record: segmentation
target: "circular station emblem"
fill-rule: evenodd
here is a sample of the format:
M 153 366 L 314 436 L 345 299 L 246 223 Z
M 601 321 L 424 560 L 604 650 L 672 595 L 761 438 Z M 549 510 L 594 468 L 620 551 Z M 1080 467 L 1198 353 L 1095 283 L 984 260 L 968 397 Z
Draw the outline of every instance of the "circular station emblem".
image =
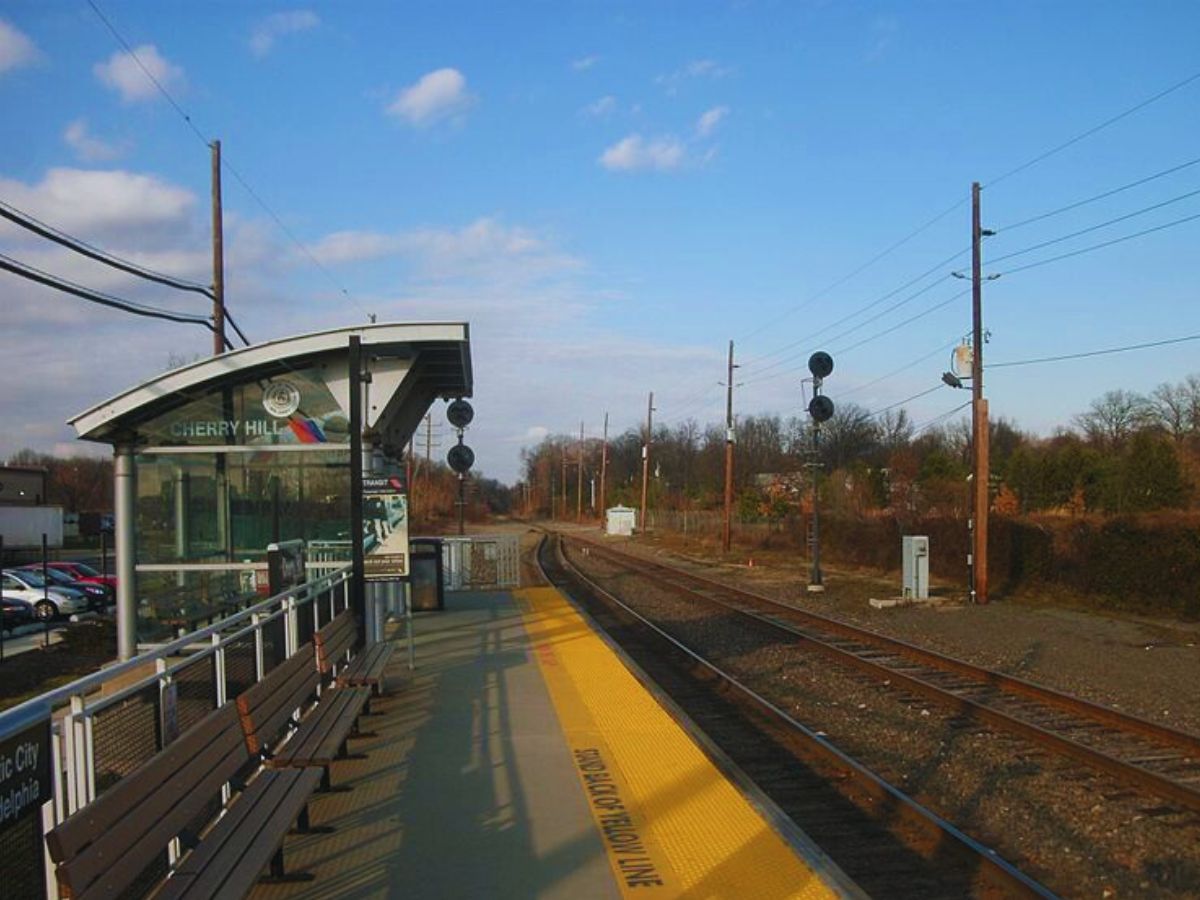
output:
M 276 418 L 287 418 L 297 411 L 301 400 L 300 391 L 288 381 L 278 381 L 270 384 L 263 393 L 263 406 L 267 413 Z

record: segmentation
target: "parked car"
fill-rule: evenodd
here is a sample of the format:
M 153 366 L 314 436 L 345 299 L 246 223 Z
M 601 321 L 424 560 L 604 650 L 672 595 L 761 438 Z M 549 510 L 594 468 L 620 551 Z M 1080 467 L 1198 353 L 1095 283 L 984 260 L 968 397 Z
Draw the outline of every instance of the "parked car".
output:
M 33 609 L 29 604 L 21 600 L 0 595 L 0 626 L 6 631 L 11 631 L 17 627 L 31 623 L 35 620 Z
M 105 612 L 110 604 L 114 601 L 115 591 L 104 584 L 83 581 L 76 579 L 65 570 L 48 564 L 44 571 L 49 578 L 53 586 L 73 589 L 81 593 L 87 598 L 90 609 L 100 612 Z M 39 575 L 43 573 L 42 564 L 30 564 L 19 568 L 25 571 L 31 571 Z
M 111 588 L 115 594 L 117 586 L 117 577 L 112 574 L 104 575 L 93 567 L 83 562 L 66 560 L 49 562 L 48 567 L 65 572 L 73 577 L 75 581 L 103 584 Z
M 9 569 L 0 573 L 0 589 L 6 597 L 28 603 L 38 620 L 51 620 L 59 616 L 85 612 L 88 608 L 88 601 L 83 594 L 73 589 L 46 583 L 40 573 L 22 569 Z

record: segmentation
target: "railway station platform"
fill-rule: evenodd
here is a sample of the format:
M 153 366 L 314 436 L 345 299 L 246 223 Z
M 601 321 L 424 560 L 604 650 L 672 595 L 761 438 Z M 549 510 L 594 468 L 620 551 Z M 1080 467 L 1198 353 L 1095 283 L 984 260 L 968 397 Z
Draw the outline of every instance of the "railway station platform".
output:
M 334 827 L 333 833 L 290 836 L 285 844 L 289 869 L 310 871 L 313 881 L 256 886 L 254 900 L 309 898 L 422 897 L 556 898 L 687 897 L 817 898 L 855 895 L 845 876 L 796 830 L 771 824 L 775 814 L 767 801 L 743 792 L 669 713 L 586 618 L 553 588 L 450 594 L 445 611 L 419 614 L 415 621 L 416 668 L 410 672 L 403 647 L 392 657 L 387 696 L 374 702 L 368 736 L 351 741 L 352 758 L 334 764 L 332 793 L 318 795 L 311 807 L 313 825 Z

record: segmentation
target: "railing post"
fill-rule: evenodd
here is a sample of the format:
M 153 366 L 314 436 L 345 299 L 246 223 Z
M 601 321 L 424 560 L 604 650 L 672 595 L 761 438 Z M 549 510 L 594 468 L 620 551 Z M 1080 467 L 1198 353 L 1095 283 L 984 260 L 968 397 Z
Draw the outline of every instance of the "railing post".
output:
M 219 634 L 214 633 L 209 638 L 214 648 L 214 676 L 216 680 L 216 704 L 217 708 L 223 707 L 227 700 L 226 691 L 226 672 L 224 648 Z
M 265 659 L 263 635 L 261 624 L 261 617 L 259 613 L 253 613 L 251 616 L 251 622 L 254 629 L 256 669 L 256 682 L 262 680 L 265 674 Z
M 285 617 L 287 624 L 286 634 L 287 632 L 286 646 L 288 659 L 294 655 L 299 645 L 298 634 L 298 614 L 295 595 L 289 595 L 284 601 L 286 613 Z

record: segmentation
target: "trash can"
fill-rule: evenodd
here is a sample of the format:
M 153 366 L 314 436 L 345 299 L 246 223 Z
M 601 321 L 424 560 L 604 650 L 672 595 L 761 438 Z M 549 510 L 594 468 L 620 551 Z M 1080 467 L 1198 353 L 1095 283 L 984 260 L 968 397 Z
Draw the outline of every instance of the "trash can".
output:
M 410 572 L 412 607 L 414 611 L 439 611 L 444 609 L 444 597 L 442 559 L 442 541 L 438 538 L 417 537 L 410 539 Z

